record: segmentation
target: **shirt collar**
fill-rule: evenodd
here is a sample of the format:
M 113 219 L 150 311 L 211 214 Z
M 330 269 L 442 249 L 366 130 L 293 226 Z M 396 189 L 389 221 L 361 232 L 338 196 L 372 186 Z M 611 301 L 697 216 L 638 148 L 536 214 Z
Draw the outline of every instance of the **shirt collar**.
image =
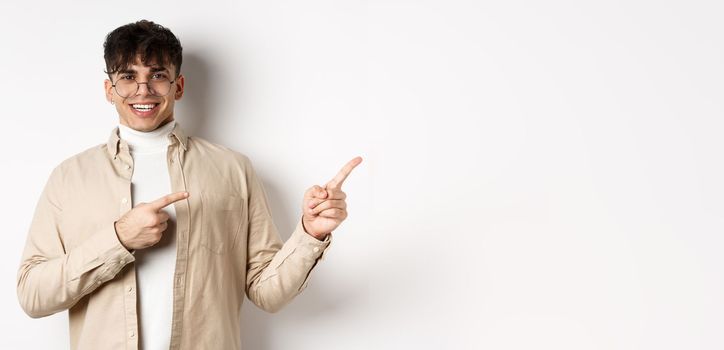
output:
M 115 157 L 117 154 L 121 145 L 127 146 L 126 142 L 120 138 L 119 132 L 119 128 L 117 125 L 112 131 L 110 137 L 108 141 L 107 146 L 108 151 L 112 157 Z M 187 151 L 187 146 L 188 138 L 178 122 L 176 122 L 174 127 L 169 136 L 170 140 L 172 144 L 177 143 L 173 140 L 177 140 L 181 145 L 184 151 Z

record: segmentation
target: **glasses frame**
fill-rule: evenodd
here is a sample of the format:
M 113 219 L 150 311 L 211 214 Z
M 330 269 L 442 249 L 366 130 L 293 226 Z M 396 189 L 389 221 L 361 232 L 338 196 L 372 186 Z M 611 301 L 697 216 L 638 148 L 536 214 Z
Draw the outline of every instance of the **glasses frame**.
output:
M 170 93 L 171 87 L 174 83 L 175 83 L 176 79 L 170 81 L 169 84 L 169 89 L 167 93 L 163 95 L 157 95 L 155 90 L 150 88 L 148 84 L 150 83 L 148 82 L 138 82 L 134 77 L 133 81 L 137 84 L 137 88 L 134 92 L 127 96 L 125 96 L 121 95 L 119 91 L 118 92 L 117 84 L 121 79 L 120 77 L 119 79 L 112 83 L 112 86 L 118 95 L 123 98 L 128 98 L 136 94 L 140 89 L 140 85 L 142 84 L 146 84 L 147 89 L 152 96 L 160 97 L 164 97 L 168 95 Z

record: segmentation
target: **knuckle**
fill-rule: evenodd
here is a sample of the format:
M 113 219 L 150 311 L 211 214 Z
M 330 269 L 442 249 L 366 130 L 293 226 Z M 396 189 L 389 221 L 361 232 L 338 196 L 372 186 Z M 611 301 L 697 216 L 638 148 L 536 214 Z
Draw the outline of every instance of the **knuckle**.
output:
M 315 185 L 306 190 L 305 194 L 309 197 L 314 197 L 320 190 L 319 186 Z

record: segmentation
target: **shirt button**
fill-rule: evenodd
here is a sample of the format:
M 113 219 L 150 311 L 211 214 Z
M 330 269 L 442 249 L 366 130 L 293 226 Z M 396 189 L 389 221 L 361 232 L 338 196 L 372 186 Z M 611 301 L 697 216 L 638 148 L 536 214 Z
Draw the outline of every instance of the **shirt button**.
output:
M 119 263 L 122 265 L 126 262 L 125 261 L 124 259 L 120 259 Z
M 126 169 L 130 170 L 131 169 L 131 165 L 126 165 Z
M 316 253 L 319 252 L 320 248 L 318 247 L 314 247 L 313 251 Z
M 131 331 L 129 335 L 132 339 L 133 338 L 135 337 L 135 332 L 133 331 Z
M 96 280 L 96 284 L 99 285 L 102 283 L 100 280 Z
M 128 199 L 127 201 L 127 198 L 123 197 L 125 198 L 122 198 L 121 202 L 124 204 L 127 203 Z
M 127 290 L 130 294 L 133 290 L 133 287 L 131 286 L 130 285 L 127 289 Z

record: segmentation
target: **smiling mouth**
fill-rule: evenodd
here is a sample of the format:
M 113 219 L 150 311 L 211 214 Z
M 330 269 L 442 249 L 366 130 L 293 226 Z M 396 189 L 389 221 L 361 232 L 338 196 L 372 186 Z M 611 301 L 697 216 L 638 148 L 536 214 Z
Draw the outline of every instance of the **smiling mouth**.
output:
M 131 108 L 132 108 L 136 111 L 146 113 L 144 112 L 149 112 L 156 108 L 159 104 L 157 103 L 148 103 L 146 104 L 130 104 Z

